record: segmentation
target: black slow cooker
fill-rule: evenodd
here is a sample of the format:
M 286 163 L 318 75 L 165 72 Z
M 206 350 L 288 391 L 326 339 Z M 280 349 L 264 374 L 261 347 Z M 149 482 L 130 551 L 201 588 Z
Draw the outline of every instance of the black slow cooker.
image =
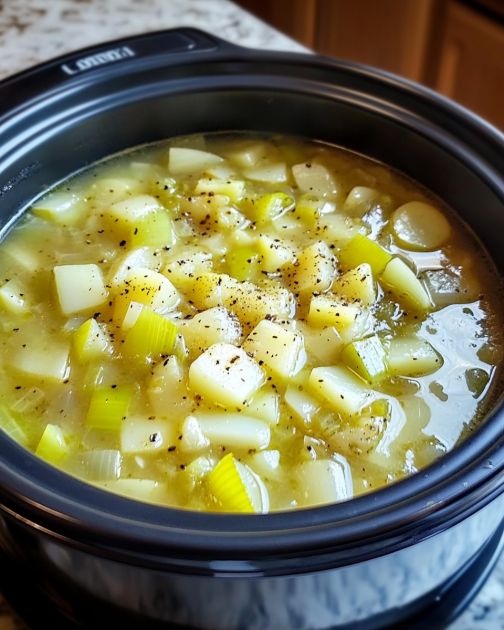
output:
M 269 515 L 228 515 L 195 513 L 141 503 L 101 491 L 53 468 L 0 434 L 0 546 L 3 556 L 2 587 L 35 628 L 53 615 L 52 626 L 105 627 L 111 623 L 189 629 L 307 630 L 338 628 L 426 627 L 438 628 L 461 609 L 480 584 L 501 547 L 504 513 L 504 415 L 500 396 L 475 434 L 421 473 L 381 490 L 340 504 Z M 180 134 L 219 130 L 251 130 L 283 132 L 330 142 L 381 160 L 414 178 L 454 207 L 481 239 L 501 272 L 504 266 L 504 136 L 481 119 L 423 87 L 373 69 L 315 56 L 241 49 L 197 30 L 179 29 L 115 41 L 49 62 L 0 83 L 0 207 L 4 235 L 40 192 L 96 160 L 126 148 Z

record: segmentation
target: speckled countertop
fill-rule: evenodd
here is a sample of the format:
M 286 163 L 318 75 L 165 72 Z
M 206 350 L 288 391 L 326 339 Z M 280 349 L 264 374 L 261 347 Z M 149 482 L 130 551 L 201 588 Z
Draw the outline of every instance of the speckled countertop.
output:
M 4 0 L 0 0 L 0 78 L 64 53 L 97 43 L 127 35 L 180 26 L 193 26 L 213 32 L 225 39 L 246 46 L 281 50 L 304 51 L 303 47 L 226 0 Z M 503 556 L 482 590 L 466 612 L 450 626 L 450 630 L 504 630 L 504 560 Z M 16 620 L 0 594 L 0 630 L 10 630 L 24 627 Z

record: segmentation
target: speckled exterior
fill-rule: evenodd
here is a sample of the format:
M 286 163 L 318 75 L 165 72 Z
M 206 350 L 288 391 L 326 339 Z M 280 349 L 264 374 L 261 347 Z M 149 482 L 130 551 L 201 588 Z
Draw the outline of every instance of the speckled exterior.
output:
M 201 28 L 237 44 L 263 49 L 305 51 L 302 46 L 268 26 L 227 0 L 4 0 L 0 0 L 0 78 L 4 77 L 56 56 L 104 41 L 138 33 L 182 26 L 189 26 Z M 486 584 L 467 611 L 450 626 L 450 630 L 504 630 L 504 559 L 502 557 Z M 12 614 L 0 594 L 0 630 L 8 630 L 24 627 Z

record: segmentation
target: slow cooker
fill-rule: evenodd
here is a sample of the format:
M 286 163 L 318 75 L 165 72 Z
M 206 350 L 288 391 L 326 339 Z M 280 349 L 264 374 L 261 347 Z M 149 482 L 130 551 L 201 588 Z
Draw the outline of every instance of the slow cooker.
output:
M 500 395 L 477 431 L 448 454 L 424 470 L 386 488 L 346 502 L 323 507 L 262 515 L 205 514 L 144 504 L 103 491 L 60 472 L 0 434 L 0 545 L 4 570 L 1 587 L 32 626 L 77 627 L 104 627 L 110 623 L 187 629 L 319 630 L 333 628 L 440 627 L 459 612 L 478 588 L 501 549 L 504 518 L 504 414 Z M 222 130 L 252 130 L 299 135 L 336 144 L 380 160 L 414 178 L 450 204 L 478 235 L 501 272 L 504 266 L 504 136 L 475 115 L 421 86 L 374 69 L 317 56 L 242 49 L 196 29 L 177 29 L 114 41 L 62 57 L 12 77 L 0 84 L 0 206 L 4 235 L 39 193 L 103 157 L 127 148 L 181 134 Z

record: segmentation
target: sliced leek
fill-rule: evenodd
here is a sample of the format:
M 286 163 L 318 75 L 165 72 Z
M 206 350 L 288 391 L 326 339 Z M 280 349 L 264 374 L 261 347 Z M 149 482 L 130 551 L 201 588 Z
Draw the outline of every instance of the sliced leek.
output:
M 223 511 L 253 513 L 254 509 L 246 488 L 238 469 L 236 459 L 232 453 L 228 453 L 219 462 L 211 472 L 207 475 L 206 480 L 210 491 Z
M 35 451 L 37 455 L 52 464 L 57 465 L 62 463 L 69 453 L 69 448 L 64 434 L 62 430 L 59 426 L 48 423 L 40 439 Z
M 145 307 L 141 311 L 132 327 L 128 330 L 122 350 L 125 357 L 138 357 L 144 360 L 161 355 L 167 355 L 173 353 L 177 336 L 177 327 L 173 322 Z
M 120 430 L 127 416 L 130 405 L 133 398 L 134 391 L 132 387 L 127 385 L 113 385 L 111 386 L 99 386 L 93 391 L 86 418 L 86 423 L 88 427 L 96 429 L 115 431 Z

